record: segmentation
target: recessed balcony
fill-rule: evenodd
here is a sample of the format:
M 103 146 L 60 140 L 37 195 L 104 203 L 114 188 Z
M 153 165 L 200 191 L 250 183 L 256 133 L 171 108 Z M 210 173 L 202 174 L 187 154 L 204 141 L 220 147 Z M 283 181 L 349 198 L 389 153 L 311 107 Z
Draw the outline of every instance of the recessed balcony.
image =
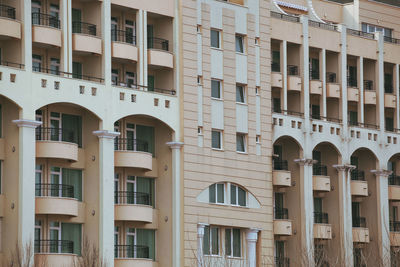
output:
M 288 219 L 288 209 L 284 208 L 275 208 L 274 211 L 274 235 L 279 235 L 288 236 L 292 235 L 292 221 Z
M 32 40 L 33 42 L 45 47 L 51 47 L 53 46 L 58 47 L 62 47 L 62 33 L 60 27 L 60 20 L 56 17 L 51 15 L 40 13 L 32 13 Z
M 115 193 L 115 197 L 114 216 L 116 221 L 135 221 L 148 223 L 152 223 L 155 211 L 152 206 L 152 198 L 150 194 L 138 192 L 116 191 Z
M 154 38 L 148 38 L 147 43 L 148 41 L 148 63 L 149 65 L 162 67 L 169 68 L 173 68 L 174 64 L 173 59 L 173 54 L 170 52 L 169 41 L 161 38 L 156 38 L 152 37 Z
M 115 245 L 114 254 L 115 252 L 114 266 L 117 267 L 156 267 L 159 265 L 151 259 L 149 253 L 149 247 L 145 246 L 131 245 Z
M 353 238 L 353 242 L 362 243 L 370 243 L 369 230 L 366 226 L 366 219 L 363 217 L 353 217 L 352 220 L 353 227 L 352 230 Z
M 67 240 L 34 240 L 34 256 L 36 262 L 45 262 L 47 266 L 73 266 L 76 260 L 77 256 L 74 252 L 74 245 L 73 241 Z
M 348 99 L 346 100 L 354 102 L 359 102 L 359 89 L 357 88 L 353 88 L 349 87 L 347 93 L 347 97 Z
M 396 95 L 390 94 L 386 94 L 385 92 L 384 100 L 384 104 L 385 108 L 396 108 Z
M 390 221 L 390 245 L 393 246 L 400 246 L 400 222 L 398 221 Z
M 322 82 L 318 80 L 311 80 L 310 83 L 310 94 L 318 95 L 322 95 Z
M 74 216 L 74 217 L 78 216 L 79 210 L 79 204 L 78 200 L 74 196 L 74 187 L 70 185 L 56 184 L 36 184 L 35 189 L 35 214 L 59 215 Z
M 77 21 L 72 21 L 72 45 L 73 51 L 83 54 L 98 54 L 98 55 L 102 54 L 102 42 L 101 38 L 97 36 L 97 29 L 96 25 L 88 23 Z
M 364 93 L 364 103 L 367 104 L 372 105 L 376 105 L 376 91 L 369 90 L 365 90 Z
M 332 239 L 332 228 L 330 224 L 328 224 L 328 215 L 327 213 L 319 212 L 314 212 L 314 221 L 313 234 L 314 238 L 319 239 Z
M 356 169 L 351 171 L 351 194 L 355 196 L 368 196 L 368 184 L 366 180 L 365 182 L 365 176 L 364 171 L 358 170 Z
M 299 73 L 298 66 L 293 65 L 289 65 L 287 66 L 287 70 L 288 78 L 287 76 L 288 90 L 291 91 L 301 91 L 302 89 L 302 81 L 300 75 L 299 77 Z
M 0 38 L 3 39 L 13 38 L 17 39 L 21 39 L 21 23 L 18 21 L 16 21 L 16 11 L 14 7 L 9 6 L 1 4 L 0 5 Z
M 59 128 L 40 127 L 36 128 L 36 158 L 47 158 L 62 159 L 74 161 L 78 161 L 78 150 L 79 136 L 73 131 L 67 129 Z
M 337 83 L 327 83 L 327 97 L 330 98 L 340 98 L 340 85 Z
M 115 140 L 115 154 L 114 159 L 115 167 L 126 167 L 137 168 L 142 169 L 146 171 L 151 171 L 152 169 L 153 159 L 152 154 L 148 152 L 149 148 L 148 143 L 140 140 L 135 139 L 121 138 L 117 137 Z
M 291 173 L 288 169 L 288 164 L 287 160 L 274 159 L 273 162 L 274 169 L 273 172 L 273 185 L 275 186 L 279 186 L 286 187 L 291 186 Z
M 327 174 L 327 167 L 326 165 L 318 164 L 314 164 L 313 167 L 313 190 L 318 191 L 322 191 L 329 192 L 331 189 L 330 182 L 330 178 Z
M 136 36 L 134 36 L 131 32 L 113 29 L 111 32 L 112 44 L 112 57 L 118 59 L 123 60 L 127 60 L 137 62 L 138 58 L 138 49 L 136 46 Z
M 388 192 L 389 200 L 398 201 L 400 201 L 400 176 L 398 176 L 391 174 L 388 178 L 388 185 L 389 183 Z
M 272 72 L 271 75 L 271 86 L 273 87 L 282 88 L 283 81 L 282 74 L 279 72 Z

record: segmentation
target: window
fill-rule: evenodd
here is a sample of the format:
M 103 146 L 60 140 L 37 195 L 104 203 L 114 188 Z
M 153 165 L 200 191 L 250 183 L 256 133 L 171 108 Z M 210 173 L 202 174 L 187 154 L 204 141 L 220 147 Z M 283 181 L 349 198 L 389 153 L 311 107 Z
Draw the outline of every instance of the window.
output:
M 32 56 L 32 67 L 33 71 L 40 72 L 42 68 L 42 56 L 34 54 Z
M 212 131 L 212 148 L 217 149 L 222 149 L 222 133 L 221 131 L 213 130 Z
M 135 22 L 130 20 L 126 20 L 125 23 L 125 36 L 126 42 L 131 44 L 136 45 L 136 33 Z
M 386 37 L 392 37 L 392 29 L 382 27 L 369 24 L 365 23 L 362 23 L 362 31 L 364 32 L 373 33 L 378 32 L 382 32 L 385 38 Z
M 234 205 L 246 207 L 246 191 L 240 187 L 235 185 L 230 184 L 232 185 L 230 186 L 231 192 L 231 204 Z
M 35 169 L 35 196 L 41 196 L 43 192 L 42 192 L 41 188 L 42 180 L 42 165 L 40 165 L 36 164 Z
M 36 253 L 40 253 L 41 251 L 40 252 L 41 247 L 37 244 L 35 243 L 42 239 L 42 221 L 38 220 L 35 220 L 34 238 L 35 242 L 34 252 Z
M 244 36 L 240 35 L 236 35 L 235 38 L 235 40 L 236 52 L 240 53 L 244 53 Z
M 349 87 L 357 87 L 357 67 L 355 66 L 347 66 L 347 83 Z
M 237 257 L 241 257 L 241 230 L 237 228 L 227 228 L 229 229 L 225 229 L 225 248 L 226 256 Z
M 50 4 L 50 15 L 53 16 L 49 18 L 49 26 L 56 28 L 57 28 L 61 27 L 59 25 L 59 5 L 54 4 Z
M 225 202 L 225 184 L 223 183 L 216 183 L 218 184 L 214 184 L 209 187 L 209 202 L 212 203 L 224 204 Z
M 136 77 L 135 73 L 131 72 L 126 72 L 126 77 L 125 75 L 126 82 L 125 80 L 127 87 L 131 88 L 136 86 Z
M 72 70 L 73 76 L 73 78 L 78 79 L 82 79 L 82 63 L 78 62 L 73 62 Z
M 320 106 L 318 105 L 311 105 L 311 115 L 313 119 L 320 119 Z
M 203 251 L 204 255 L 219 255 L 219 228 L 215 227 L 206 226 L 204 230 L 203 247 Z
M 309 68 L 310 72 L 309 74 L 310 76 L 310 80 L 319 80 L 319 59 L 317 58 L 310 58 L 309 61 Z
M 147 91 L 154 91 L 155 85 L 155 77 L 152 75 L 148 75 L 148 82 Z
M 394 131 L 394 121 L 393 117 L 385 117 L 385 130 L 388 131 Z
M 114 41 L 119 41 L 118 38 L 118 19 L 115 17 L 111 17 L 111 40 Z
M 114 85 L 118 85 L 119 72 L 118 69 L 112 69 L 112 84 Z
M 32 24 L 35 25 L 40 25 L 40 17 L 39 13 L 41 13 L 41 2 L 39 1 L 32 1 L 31 5 L 32 15 Z
M 221 43 L 220 36 L 221 32 L 218 30 L 211 29 L 210 34 L 211 43 L 211 47 L 216 48 L 221 48 Z
M 212 78 L 211 83 L 211 96 L 212 98 L 221 99 L 221 81 L 219 80 L 213 80 Z
M 352 125 L 357 125 L 358 123 L 358 112 L 356 111 L 349 111 L 349 124 Z
M 60 73 L 59 74 L 60 64 L 60 60 L 56 58 L 51 58 L 50 69 L 50 73 L 54 75 L 59 75 Z
M 385 93 L 388 94 L 392 94 L 393 92 L 393 75 L 389 73 L 385 73 L 384 76 L 384 85 Z
M 246 152 L 246 136 L 245 134 L 237 133 L 236 138 L 237 148 L 237 152 Z
M 274 97 L 272 100 L 273 102 L 273 112 L 277 113 L 281 113 L 281 99 L 279 98 Z
M 239 103 L 246 103 L 245 86 L 243 85 L 237 84 L 236 87 L 236 102 Z
M 272 51 L 271 54 L 271 58 L 272 58 L 271 62 L 271 66 L 272 72 L 278 72 L 282 71 L 280 69 L 280 51 Z

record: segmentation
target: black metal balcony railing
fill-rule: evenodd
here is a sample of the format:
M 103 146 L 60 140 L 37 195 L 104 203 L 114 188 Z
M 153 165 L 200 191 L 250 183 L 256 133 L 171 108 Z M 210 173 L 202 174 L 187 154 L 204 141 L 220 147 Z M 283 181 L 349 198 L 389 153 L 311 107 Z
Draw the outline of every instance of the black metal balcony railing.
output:
M 148 43 L 148 49 L 158 49 L 166 51 L 169 51 L 169 41 L 165 39 L 153 37 L 148 37 L 147 41 Z
M 308 21 L 309 26 L 314 27 L 316 27 L 324 29 L 333 31 L 337 31 L 337 26 L 332 24 L 322 23 L 324 22 L 319 22 L 311 20 Z
M 78 75 L 72 73 L 64 72 L 59 70 L 33 66 L 32 69 L 34 72 L 38 72 L 50 74 L 68 78 L 80 79 L 88 81 L 96 82 L 100 83 L 104 82 L 104 79 L 102 78 L 94 77 L 80 74 Z
M 328 224 L 329 222 L 328 217 L 328 213 L 318 212 L 314 212 L 314 223 L 324 224 Z
M 313 165 L 313 175 L 316 175 L 327 176 L 327 167 L 328 166 L 324 165 L 318 163 Z
M 51 27 L 55 28 L 60 29 L 60 21 L 57 17 L 47 14 L 42 13 L 38 13 L 34 12 L 33 14 L 32 12 L 32 24 L 34 25 L 38 25 Z
M 359 227 L 366 228 L 366 218 L 364 217 L 353 217 L 352 220 L 352 227 Z
M 353 35 L 356 36 L 364 37 L 365 38 L 374 40 L 374 35 L 373 33 L 369 33 L 348 28 L 347 30 L 347 34 Z
M 319 70 L 310 70 L 309 75 L 309 79 L 312 80 L 319 80 L 320 78 L 320 74 Z
M 390 221 L 390 232 L 400 232 L 400 221 Z
M 3 17 L 11 19 L 16 19 L 16 9 L 13 7 L 1 4 L 0 5 L 0 17 Z
M 34 247 L 35 253 L 60 253 L 73 254 L 73 241 L 65 240 L 35 240 L 34 243 Z
M 52 197 L 57 197 L 74 198 L 74 188 L 72 185 L 58 184 L 46 184 L 38 183 L 40 184 L 35 184 L 35 196 Z
M 384 84 L 384 92 L 387 94 L 393 94 L 393 84 Z
M 383 37 L 385 42 L 396 44 L 400 44 L 400 39 L 392 38 L 394 37 L 385 36 Z
M 347 86 L 350 87 L 356 88 L 358 84 L 357 79 L 355 76 L 350 76 L 350 74 L 347 78 Z
M 97 34 L 96 25 L 79 21 L 73 21 L 72 24 L 72 33 L 85 34 L 96 36 Z
M 274 170 L 288 170 L 288 162 L 287 160 L 277 159 L 273 159 L 273 164 Z
M 131 31 L 127 31 L 112 29 L 111 32 L 111 37 L 112 41 L 122 42 L 130 44 L 136 45 L 136 36 Z
M 356 169 L 352 169 L 354 170 L 351 170 L 351 180 L 361 181 L 365 181 L 365 172 L 361 170 Z
M 328 72 L 327 71 L 326 76 L 327 83 L 336 83 L 337 81 L 337 77 L 336 73 L 332 72 Z
M 272 11 L 271 12 L 271 17 L 280 19 L 293 22 L 300 22 L 300 18 L 298 16 L 288 15 Z
M 80 144 L 80 135 L 76 136 L 74 131 L 73 131 L 69 129 L 62 128 L 44 127 L 40 126 L 36 128 L 36 140 L 39 141 L 61 141 L 70 142 L 78 144 Z
M 275 267 L 290 267 L 290 259 L 285 257 L 275 257 Z
M 288 217 L 288 209 L 286 208 L 274 208 L 274 219 L 286 219 L 287 221 Z
M 141 140 L 136 139 L 124 138 L 116 137 L 115 140 L 114 145 L 114 149 L 117 151 L 136 151 L 149 152 L 149 147 L 148 142 Z
M 391 174 L 390 176 L 389 174 L 388 180 L 388 184 L 391 185 L 395 185 L 400 186 L 400 176 L 394 175 L 396 174 Z
M 364 90 L 366 90 L 370 91 L 374 90 L 373 85 L 373 81 L 371 80 L 364 80 Z
M 148 259 L 150 255 L 149 254 L 149 248 L 148 246 L 130 245 L 116 245 L 114 246 L 115 258 L 144 258 Z
M 298 66 L 292 65 L 287 65 L 287 71 L 288 75 L 291 75 L 295 76 L 299 75 Z
M 5 61 L 0 61 L 0 65 L 5 66 L 13 67 L 15 68 L 24 69 L 25 65 L 24 64 L 11 62 Z
M 282 71 L 280 69 L 280 63 L 276 62 L 271 62 L 271 71 L 274 72 L 278 72 Z
M 139 192 L 119 191 L 115 191 L 114 194 L 115 204 L 134 204 L 147 205 L 151 205 L 152 203 L 151 199 L 151 195 L 147 193 Z

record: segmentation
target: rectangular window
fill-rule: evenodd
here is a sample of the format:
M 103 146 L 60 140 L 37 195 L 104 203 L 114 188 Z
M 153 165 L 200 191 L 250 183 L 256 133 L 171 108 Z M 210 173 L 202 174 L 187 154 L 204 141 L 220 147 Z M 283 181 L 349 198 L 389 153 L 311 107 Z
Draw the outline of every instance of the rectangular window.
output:
M 136 45 L 136 33 L 135 22 L 130 20 L 126 20 L 125 23 L 125 41 L 130 44 Z
M 388 94 L 392 94 L 393 92 L 393 75 L 389 73 L 385 73 L 384 76 L 384 85 L 385 93 Z
M 134 72 L 126 72 L 125 79 L 126 79 L 125 83 L 126 82 L 127 87 L 131 88 L 136 87 L 136 76 Z
M 72 68 L 73 78 L 78 79 L 82 79 L 82 63 L 78 62 L 73 62 Z
M 155 258 L 155 230 L 147 229 L 136 229 L 136 245 L 139 247 L 148 247 L 148 254 L 146 250 L 137 250 L 137 258 L 148 258 L 153 260 L 154 262 Z
M 39 245 L 38 243 L 42 238 L 42 221 L 38 220 L 35 220 L 34 240 L 35 241 L 34 250 L 35 253 L 40 253 L 41 251 L 40 243 Z
M 218 184 L 214 184 L 209 187 L 209 202 L 212 203 L 224 204 L 225 202 L 225 184 L 221 183 L 216 183 Z
M 62 171 L 62 184 L 66 186 L 62 188 L 62 195 L 63 197 L 74 198 L 78 200 L 78 201 L 82 201 L 82 170 L 75 169 L 71 169 L 63 168 Z
M 237 228 L 228 228 L 230 229 L 225 229 L 225 248 L 226 256 L 235 257 L 241 257 L 241 230 Z
M 272 51 L 271 54 L 272 61 L 271 62 L 271 66 L 272 72 L 278 72 L 282 71 L 280 69 L 280 51 Z
M 357 67 L 355 66 L 347 66 L 347 82 L 349 87 L 357 87 Z
M 212 78 L 211 83 L 211 96 L 212 98 L 221 99 L 221 81 L 219 80 L 213 80 Z
M 153 157 L 155 157 L 155 130 L 153 126 L 136 125 L 136 147 L 137 151 L 142 151 L 152 153 Z
M 242 206 L 246 206 L 246 191 L 244 190 L 240 187 L 231 184 L 231 204 L 234 205 Z
M 388 131 L 394 131 L 394 121 L 393 117 L 385 117 L 385 130 Z
M 34 54 L 32 56 L 32 70 L 38 72 L 40 72 L 42 69 L 42 56 Z
M 279 98 L 274 98 L 272 99 L 273 103 L 273 112 L 277 113 L 281 113 L 281 99 Z
M 148 75 L 148 82 L 147 91 L 154 91 L 155 85 L 155 77 L 152 75 Z
M 56 58 L 51 58 L 50 69 L 50 73 L 54 75 L 60 75 L 59 71 L 60 69 L 60 60 Z
M 49 26 L 56 28 L 58 28 L 60 27 L 59 22 L 59 5 L 54 4 L 50 4 L 50 15 L 53 16 L 49 18 Z
M 244 49 L 244 36 L 242 35 L 237 35 L 236 34 L 235 39 L 236 52 L 240 53 L 244 53 L 245 52 Z
M 213 130 L 212 131 L 212 148 L 217 149 L 222 149 L 222 133 L 221 131 Z
M 237 133 L 236 138 L 237 148 L 237 152 L 246 152 L 246 135 L 241 133 Z
M 310 80 L 319 80 L 319 59 L 315 58 L 310 58 L 309 61 L 310 76 Z
M 61 117 L 62 127 L 62 141 L 71 142 L 76 144 L 80 147 L 82 147 L 82 117 L 77 115 L 64 114 L 63 113 Z
M 313 119 L 320 119 L 320 106 L 318 105 L 312 105 L 311 108 L 311 115 Z
M 364 32 L 373 33 L 378 32 L 382 32 L 385 38 L 386 37 L 392 37 L 392 32 L 393 30 L 388 28 L 380 27 L 382 26 L 377 26 L 365 23 L 362 23 L 362 31 Z
M 71 223 L 61 223 L 61 240 L 70 241 L 72 241 L 72 249 L 70 246 L 64 245 L 63 244 L 62 249 L 61 248 L 62 253 L 71 253 L 71 248 L 73 254 L 77 254 L 79 257 L 81 254 L 82 232 L 82 226 L 81 224 Z
M 219 255 L 219 228 L 215 227 L 206 226 L 204 230 L 203 249 L 204 256 L 205 255 Z
M 114 41 L 121 41 L 118 38 L 118 19 L 115 17 L 111 17 L 111 40 Z
M 357 125 L 358 123 L 358 112 L 354 111 L 349 111 L 349 121 L 350 125 Z
M 118 85 L 119 76 L 119 72 L 118 69 L 112 69 L 112 84 L 114 85 Z
M 211 47 L 216 48 L 221 48 L 221 42 L 220 38 L 221 32 L 218 30 L 211 29 L 210 34 L 211 43 Z
M 43 189 L 41 188 L 42 180 L 42 165 L 40 165 L 36 164 L 35 169 L 35 196 L 42 196 L 43 192 L 42 193 Z
M 239 103 L 246 103 L 246 97 L 245 90 L 245 86 L 240 84 L 237 84 L 236 87 L 236 102 Z

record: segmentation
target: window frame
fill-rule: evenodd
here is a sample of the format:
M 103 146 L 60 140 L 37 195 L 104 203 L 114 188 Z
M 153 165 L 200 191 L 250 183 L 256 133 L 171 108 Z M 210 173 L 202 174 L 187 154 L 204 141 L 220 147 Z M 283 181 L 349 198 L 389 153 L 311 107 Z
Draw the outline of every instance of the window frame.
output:
M 221 244 L 221 236 L 220 238 L 221 232 L 221 228 L 216 226 L 205 226 L 205 234 L 205 236 L 208 230 L 208 251 L 203 250 L 203 254 L 207 256 L 220 256 L 221 248 L 220 250 Z M 212 229 L 216 229 L 217 233 L 215 237 L 217 238 L 217 254 L 213 254 L 213 238 Z M 204 249 L 204 244 L 206 240 L 203 236 L 203 247 Z
M 226 183 L 221 182 L 219 183 L 215 183 L 209 186 L 209 203 L 212 204 L 217 204 L 222 205 L 226 204 L 227 197 L 226 190 L 227 188 Z M 219 201 L 218 187 L 221 186 L 221 184 L 223 189 L 222 192 L 222 202 Z M 210 191 L 212 186 L 214 186 L 214 194 L 215 202 L 212 202 L 210 199 L 211 192 Z
M 246 54 L 245 38 L 246 36 L 242 34 L 235 34 L 235 52 L 241 54 Z M 241 45 L 241 47 L 239 46 L 237 45 Z
M 247 134 L 243 133 L 236 133 L 236 152 L 239 153 L 247 153 Z M 238 138 L 241 137 L 243 138 L 243 151 L 238 150 Z
M 239 228 L 231 227 L 233 228 L 225 228 L 225 246 L 228 244 L 226 243 L 230 243 L 230 249 L 229 247 L 230 253 L 229 255 L 227 252 L 228 251 L 227 247 L 225 247 L 225 256 L 226 256 L 230 258 L 242 258 L 243 252 L 243 248 L 242 239 L 243 241 L 242 234 L 242 230 Z M 239 233 L 239 255 L 234 255 L 234 232 L 238 233 L 236 232 L 238 231 Z M 230 233 L 230 240 L 227 240 L 228 237 L 227 232 L 228 230 Z M 229 241 L 231 242 L 226 242 Z
M 217 79 L 213 79 L 212 77 L 210 84 L 211 82 L 211 98 L 217 100 L 223 100 L 222 89 L 222 80 Z M 219 83 L 218 84 L 218 97 L 214 96 L 213 95 L 213 82 Z
M 236 103 L 241 104 L 247 104 L 247 97 L 246 92 L 247 94 L 246 85 L 238 83 L 236 85 Z M 239 96 L 241 96 L 244 98 L 238 100 L 238 89 L 242 91 L 242 96 L 240 93 Z
M 213 49 L 222 49 L 222 31 L 218 29 L 214 28 L 211 28 L 210 31 L 210 47 Z M 214 46 L 213 45 L 213 34 L 211 33 L 215 32 L 218 33 L 218 47 Z
M 212 129 L 211 134 L 211 148 L 215 150 L 223 150 L 223 131 L 221 130 L 216 129 Z M 218 147 L 214 147 L 213 144 L 213 133 L 218 133 L 219 135 L 219 142 L 220 146 Z
M 231 206 L 240 207 L 247 207 L 248 203 L 248 192 L 240 186 L 235 184 L 230 184 L 230 189 L 229 194 L 230 192 L 230 204 Z M 239 190 L 242 190 L 244 193 L 244 204 L 246 205 L 240 205 L 239 194 Z M 235 202 L 237 203 L 232 203 L 232 190 L 234 190 L 235 196 Z

